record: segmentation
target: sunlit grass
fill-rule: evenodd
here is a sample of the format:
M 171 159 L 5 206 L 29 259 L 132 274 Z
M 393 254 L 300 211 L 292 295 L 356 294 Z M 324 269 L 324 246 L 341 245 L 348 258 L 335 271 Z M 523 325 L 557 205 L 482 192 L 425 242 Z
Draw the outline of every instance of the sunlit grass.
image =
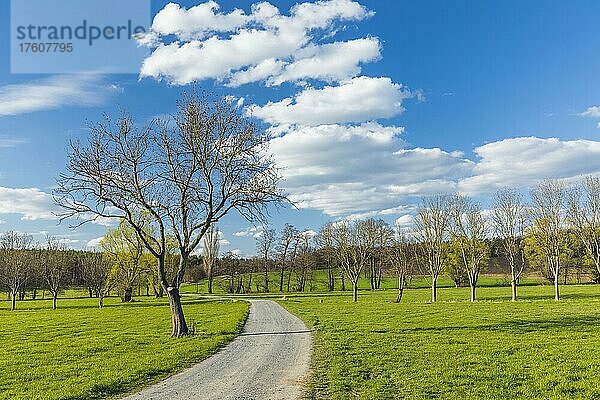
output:
M 109 397 L 126 392 L 155 381 L 207 357 L 233 338 L 243 326 L 249 307 L 246 302 L 218 301 L 184 301 L 184 308 L 188 322 L 196 327 L 197 335 L 180 339 L 170 339 L 170 311 L 165 299 L 143 299 L 130 304 L 121 304 L 118 298 L 108 298 L 104 309 L 97 309 L 97 299 L 59 299 L 59 308 L 55 311 L 46 309 L 50 303 L 43 301 L 18 301 L 18 311 L 10 312 L 8 302 L 0 302 L 0 399 L 85 399 Z
M 431 295 L 427 289 L 408 290 L 402 303 L 394 304 L 395 291 L 361 291 L 358 303 L 353 304 L 349 295 L 291 297 L 280 303 L 306 321 L 315 331 L 314 369 L 310 383 L 313 398 L 352 399 L 423 399 L 428 398 L 463 399 L 600 398 L 600 359 L 596 356 L 600 350 L 600 285 L 563 286 L 563 300 L 554 303 L 552 286 L 521 287 L 519 291 L 520 302 L 510 302 L 510 287 L 482 288 L 478 290 L 479 301 L 473 304 L 468 302 L 468 289 L 440 289 L 438 304 L 427 303 Z

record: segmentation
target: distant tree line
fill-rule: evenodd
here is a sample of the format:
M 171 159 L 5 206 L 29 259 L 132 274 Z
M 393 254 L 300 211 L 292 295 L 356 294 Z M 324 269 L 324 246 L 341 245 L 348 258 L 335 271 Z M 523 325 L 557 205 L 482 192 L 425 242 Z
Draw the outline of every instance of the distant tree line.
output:
M 554 285 L 556 301 L 560 299 L 559 285 L 570 277 L 600 283 L 600 178 L 592 175 L 574 184 L 559 180 L 544 180 L 529 192 L 529 202 L 523 193 L 513 189 L 500 189 L 494 195 L 488 211 L 473 199 L 461 194 L 440 194 L 422 198 L 411 226 L 392 226 L 380 219 L 344 220 L 324 224 L 319 231 L 300 230 L 287 223 L 278 231 L 266 226 L 256 238 L 257 256 L 245 259 L 229 252 L 219 257 L 219 230 L 213 225 L 203 237 L 201 254 L 190 254 L 184 281 L 195 282 L 206 279 L 209 293 L 213 292 L 213 278 L 221 291 L 232 293 L 311 291 L 322 284 L 328 290 L 351 290 L 355 302 L 358 298 L 358 280 L 366 278 L 372 290 L 380 289 L 383 276 L 396 276 L 398 289 L 396 301 L 401 301 L 405 289 L 414 276 L 430 276 L 432 301 L 437 301 L 437 283 L 440 275 L 447 275 L 458 286 L 470 286 L 470 301 L 475 301 L 480 274 L 490 270 L 509 275 L 513 301 L 517 299 L 517 287 L 524 273 L 539 274 Z M 14 309 L 18 300 L 24 300 L 27 291 L 32 299 L 51 297 L 55 309 L 59 293 L 67 287 L 85 287 L 91 297 L 98 297 L 100 308 L 107 295 L 118 295 L 125 303 L 137 295 L 161 297 L 165 295 L 155 267 L 156 261 L 130 225 L 123 220 L 119 226 L 108 230 L 101 242 L 99 252 L 67 250 L 60 240 L 48 237 L 43 244 L 35 244 L 31 235 L 9 231 L 0 236 L 0 288 L 7 293 Z M 167 236 L 164 266 L 166 278 L 170 279 L 179 272 L 180 258 L 176 240 Z M 316 270 L 325 276 L 325 282 L 317 282 Z
M 69 288 L 85 288 L 90 298 L 97 298 L 101 309 L 106 296 L 120 296 L 122 302 L 132 302 L 135 295 L 163 297 L 164 291 L 158 280 L 153 258 L 145 249 L 129 226 L 123 223 L 116 228 L 109 229 L 101 242 L 99 251 L 68 250 L 60 239 L 47 237 L 44 243 L 35 243 L 32 236 L 28 234 L 11 231 L 0 234 L 0 289 L 7 294 L 12 310 L 16 309 L 17 301 L 25 300 L 27 294 L 31 300 L 52 298 L 52 309 L 57 309 L 57 300 L 60 293 Z M 188 280 L 199 280 L 205 278 L 201 257 L 194 255 L 190 257 L 190 264 Z M 167 273 L 173 274 L 180 258 L 175 251 L 171 251 L 166 261 Z
M 537 273 L 554 285 L 556 301 L 560 299 L 559 284 L 574 275 L 579 283 L 584 277 L 593 282 L 600 282 L 600 177 L 591 176 L 571 185 L 561 180 L 544 180 L 529 192 L 529 202 L 523 193 L 513 189 L 501 189 L 494 194 L 490 209 L 485 211 L 476 200 L 461 194 L 439 194 L 423 198 L 417 209 L 412 226 L 391 226 L 381 219 L 345 220 L 325 224 L 318 232 L 297 229 L 288 223 L 278 232 L 266 226 L 257 238 L 257 256 L 252 259 L 241 259 L 230 253 L 219 259 L 216 273 L 228 277 L 220 281 L 227 292 L 234 293 L 311 290 L 315 285 L 314 270 L 326 270 L 328 291 L 352 289 L 353 299 L 357 301 L 359 277 L 367 278 L 373 290 L 379 289 L 384 275 L 396 275 L 398 282 L 397 302 L 401 300 L 404 289 L 414 275 L 428 275 L 431 281 L 432 301 L 437 301 L 437 283 L 440 275 L 445 274 L 453 280 L 456 286 L 470 286 L 470 301 L 476 300 L 476 289 L 482 272 L 493 268 L 509 275 L 513 300 L 517 300 L 517 287 L 524 272 Z M 278 276 L 277 282 L 272 281 L 275 271 Z

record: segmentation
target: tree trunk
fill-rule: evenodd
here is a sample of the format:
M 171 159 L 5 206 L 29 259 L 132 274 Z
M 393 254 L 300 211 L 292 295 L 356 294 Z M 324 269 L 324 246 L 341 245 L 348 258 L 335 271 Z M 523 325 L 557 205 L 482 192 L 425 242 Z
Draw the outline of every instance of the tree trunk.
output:
M 105 295 L 100 295 L 99 298 L 99 308 L 101 309 L 103 308 L 104 296 Z
M 282 292 L 283 292 L 284 278 L 285 268 L 283 263 L 282 261 L 282 265 L 280 271 L 280 287 L 279 291 Z
M 53 291 L 52 294 L 52 309 L 55 310 L 57 309 L 57 303 L 58 291 Z
M 14 293 L 12 293 L 10 297 L 11 297 L 11 311 L 14 311 L 16 308 L 16 294 Z
M 328 271 L 328 290 L 330 291 L 334 291 L 335 289 L 335 285 L 333 269 L 331 266 L 329 266 Z
M 345 283 L 345 276 L 343 270 L 341 273 L 341 290 L 344 291 L 346 290 Z
M 132 287 L 128 287 L 126 288 L 125 288 L 122 299 L 122 302 L 131 302 L 132 300 L 132 295 L 133 289 Z
M 470 284 L 470 300 L 471 302 L 475 302 L 476 296 L 476 285 L 474 284 Z
M 353 302 L 357 302 L 357 281 L 353 280 L 352 282 L 353 288 Z
M 401 301 L 403 294 L 403 289 L 402 287 L 398 289 L 398 292 L 397 297 L 395 301 L 395 303 L 399 303 Z
M 402 275 L 399 275 L 398 278 L 398 292 L 397 297 L 395 302 L 398 303 L 401 301 L 403 294 L 403 292 L 404 280 Z
M 36 300 L 37 296 L 37 288 L 34 288 L 32 291 L 32 299 L 35 300 Z
M 555 292 L 555 301 L 559 301 L 560 298 L 559 293 L 559 278 L 557 273 L 555 276 L 554 282 Z
M 268 267 L 265 261 L 264 272 L 264 291 L 268 293 L 269 291 L 269 284 Z
M 432 287 L 431 285 L 432 293 L 432 302 L 436 302 L 437 300 L 437 277 L 432 277 Z
M 512 288 L 512 301 L 516 301 L 517 299 L 517 283 L 515 278 L 513 277 L 511 284 Z
M 209 294 L 213 294 L 213 278 L 211 273 L 210 276 L 208 278 L 208 292 Z
M 88 285 L 88 290 L 89 298 L 93 298 L 93 292 L 91 287 L 89 286 Z
M 168 287 L 167 290 L 172 319 L 172 337 L 181 337 L 186 335 L 189 333 L 187 325 L 185 319 L 181 303 L 181 297 L 180 299 L 179 289 L 174 287 Z

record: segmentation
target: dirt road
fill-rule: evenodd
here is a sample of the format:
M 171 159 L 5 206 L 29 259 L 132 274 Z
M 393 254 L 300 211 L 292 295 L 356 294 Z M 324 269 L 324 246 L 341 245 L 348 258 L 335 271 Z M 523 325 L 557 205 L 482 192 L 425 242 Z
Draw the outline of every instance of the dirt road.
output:
M 269 300 L 251 300 L 250 314 L 242 333 L 229 344 L 212 357 L 186 370 L 140 392 L 126 398 L 126 400 L 181 400 L 185 399 L 220 400 L 284 400 L 291 400 L 300 398 L 303 392 L 303 382 L 309 371 L 311 347 L 311 335 L 302 321 L 288 312 L 276 303 Z

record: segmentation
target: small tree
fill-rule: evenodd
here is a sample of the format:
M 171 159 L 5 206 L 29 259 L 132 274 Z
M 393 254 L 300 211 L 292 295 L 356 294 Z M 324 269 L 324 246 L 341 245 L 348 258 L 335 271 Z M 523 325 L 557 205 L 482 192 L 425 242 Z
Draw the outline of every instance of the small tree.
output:
M 437 280 L 442 269 L 445 246 L 448 236 L 448 231 L 450 220 L 450 203 L 448 195 L 435 195 L 435 196 L 424 198 L 420 207 L 418 208 L 415 220 L 415 234 L 420 243 L 420 248 L 423 253 L 423 257 L 427 265 L 432 281 L 432 302 L 437 301 Z
M 320 247 L 326 266 L 328 275 L 328 290 L 331 291 L 335 290 L 335 281 L 334 260 L 335 256 L 334 241 L 334 229 L 332 223 L 329 223 L 322 226 L 316 238 L 317 245 Z
M 262 231 L 260 236 L 256 237 L 256 247 L 260 257 L 261 262 L 264 275 L 264 279 L 263 286 L 265 292 L 269 292 L 269 265 L 275 243 L 275 230 L 269 229 L 265 227 Z
M 464 195 L 458 194 L 452 197 L 451 206 L 451 215 L 452 217 L 450 226 L 451 236 L 451 240 L 458 250 L 459 258 L 467 273 L 470 289 L 470 300 L 474 303 L 476 296 L 476 287 L 481 270 L 489 258 L 489 249 L 485 241 L 486 235 L 486 222 L 481 209 L 479 205 Z
M 571 227 L 584 246 L 587 257 L 591 262 L 595 268 L 597 274 L 600 275 L 600 177 L 596 176 L 587 177 L 570 191 L 568 198 L 568 211 L 567 218 Z
M 147 257 L 145 259 L 145 248 L 141 240 L 134 230 L 125 221 L 121 221 L 120 225 L 113 229 L 109 229 L 101 240 L 100 245 L 112 265 L 110 276 L 111 284 L 118 289 L 123 302 L 131 302 L 133 295 L 133 287 L 138 283 L 140 276 L 149 269 Z
M 393 243 L 388 254 L 389 254 L 389 260 L 393 266 L 396 272 L 398 288 L 398 292 L 395 302 L 398 303 L 402 300 L 404 288 L 406 285 L 407 278 L 411 272 L 415 258 L 415 253 L 414 244 L 411 238 L 411 234 L 403 231 L 401 227 L 397 227 Z
M 289 224 L 285 224 L 281 232 L 278 242 L 276 246 L 277 256 L 280 270 L 279 285 L 279 291 L 282 292 L 283 291 L 286 267 L 287 264 L 293 250 L 293 245 L 296 240 L 298 233 L 297 229 L 293 226 Z
M 213 275 L 215 270 L 219 252 L 219 232 L 217 228 L 212 225 L 208 230 L 203 241 L 203 248 L 204 248 L 202 261 L 204 270 L 206 274 L 208 283 L 208 293 L 213 294 Z
M 44 269 L 44 274 L 48 288 L 52 296 L 52 309 L 56 311 L 57 305 L 57 300 L 59 293 L 69 276 L 69 265 L 70 259 L 69 254 L 66 250 L 64 244 L 58 239 L 48 236 L 46 241 L 45 247 L 43 247 L 40 254 Z
M 111 265 L 103 254 L 99 252 L 85 252 L 79 255 L 79 262 L 82 269 L 82 277 L 87 286 L 90 288 L 98 299 L 99 303 L 99 308 L 103 308 L 104 299 L 110 290 L 111 286 L 110 275 Z
M 361 274 L 367 262 L 368 256 L 368 236 L 366 232 L 366 225 L 364 221 L 356 221 L 351 223 L 346 221 L 342 221 L 334 225 L 334 241 L 340 264 L 344 273 L 350 280 L 352 284 L 353 302 L 358 301 L 358 282 Z
M 369 268 L 371 289 L 380 289 L 381 281 L 383 274 L 383 269 L 386 259 L 384 255 L 386 248 L 392 244 L 394 231 L 386 222 L 381 219 L 377 220 L 371 218 L 363 221 L 363 227 L 368 254 L 368 262 Z
M 301 292 L 305 290 L 306 284 L 310 282 L 312 286 L 312 267 L 315 261 L 315 253 L 312 245 L 314 237 L 312 231 L 306 230 L 299 233 L 298 232 L 296 262 L 296 290 Z
M 517 284 L 524 270 L 526 264 L 522 241 L 525 234 L 527 215 L 527 210 L 521 196 L 516 190 L 510 189 L 503 189 L 495 193 L 492 215 L 492 219 L 496 235 L 498 236 L 502 243 L 502 251 L 508 262 L 511 274 L 512 301 L 516 301 L 517 297 Z
M 9 291 L 11 303 L 11 310 L 16 310 L 16 301 L 19 293 L 25 286 L 30 276 L 31 270 L 33 265 L 31 255 L 31 250 L 33 239 L 31 235 L 10 231 L 0 235 L 0 278 L 4 285 Z
M 559 301 L 559 277 L 561 269 L 561 249 L 563 248 L 566 237 L 565 222 L 563 213 L 563 209 L 565 202 L 566 187 L 564 182 L 557 180 L 547 180 L 538 184 L 536 188 L 531 191 L 532 205 L 531 211 L 533 219 L 533 224 L 531 230 L 532 236 L 543 252 L 548 268 L 552 276 L 555 289 L 555 300 Z

